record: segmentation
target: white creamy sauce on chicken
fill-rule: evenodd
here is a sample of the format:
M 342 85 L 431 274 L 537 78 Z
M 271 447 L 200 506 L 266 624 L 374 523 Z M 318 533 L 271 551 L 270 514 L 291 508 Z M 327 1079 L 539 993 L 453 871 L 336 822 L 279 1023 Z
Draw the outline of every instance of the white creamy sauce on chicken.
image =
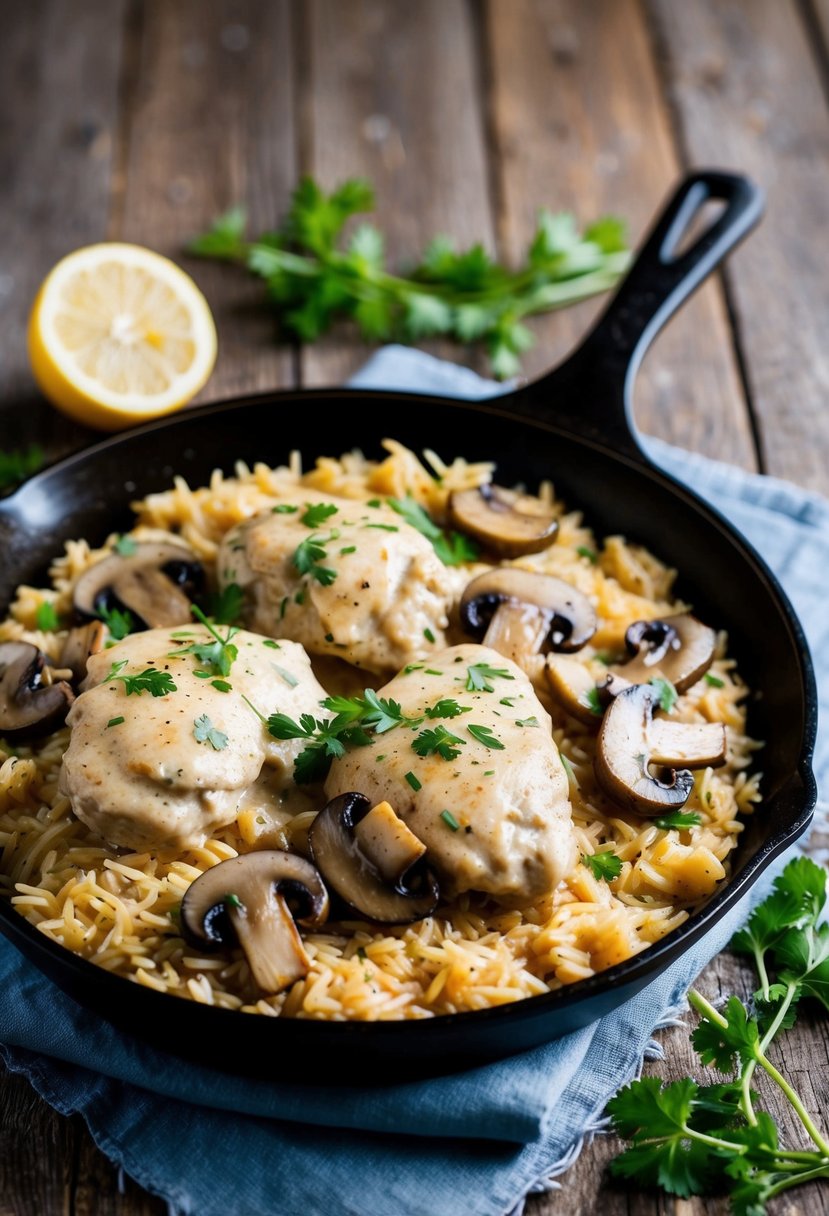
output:
M 526 906 L 557 886 L 573 865 L 575 849 L 567 777 L 551 733 L 551 719 L 539 701 L 527 676 L 516 664 L 490 648 L 471 644 L 451 647 L 398 674 L 377 693 L 399 703 L 405 716 L 424 719 L 417 727 L 400 726 L 377 736 L 372 747 L 355 748 L 333 763 L 325 786 L 327 797 L 358 790 L 374 804 L 386 800 L 427 848 L 428 859 L 439 873 L 444 894 L 473 890 L 489 893 L 505 905 Z M 412 745 L 424 731 L 448 731 L 457 740 L 421 756 Z M 455 716 L 426 716 L 426 710 L 440 711 L 442 702 L 444 711 L 454 706 Z M 437 734 L 417 745 L 438 741 Z
M 414 656 L 445 647 L 449 611 L 469 573 L 444 566 L 429 540 L 389 507 L 327 495 L 319 497 L 306 491 L 245 521 L 224 537 L 218 557 L 218 570 L 224 587 L 235 582 L 247 592 L 246 620 L 251 628 L 299 641 L 310 653 L 334 655 L 356 666 L 385 675 L 401 667 Z
M 320 719 L 328 716 L 319 704 L 327 695 L 314 676 L 303 648 L 292 641 L 275 641 L 243 630 L 231 637 L 238 653 L 222 683 L 231 685 L 227 692 L 197 673 L 210 666 L 192 653 L 170 653 L 215 640 L 205 627 L 196 625 L 180 630 L 158 629 L 137 633 L 89 659 L 85 689 L 75 701 L 66 720 L 72 731 L 60 774 L 60 791 L 69 797 L 76 816 L 112 844 L 134 848 L 178 848 L 202 843 L 214 829 L 233 822 L 240 807 L 258 799 L 268 820 L 290 817 L 291 809 L 281 810 L 280 803 L 293 785 L 293 762 L 304 741 L 273 739 L 245 698 L 265 717 L 279 711 L 295 719 L 307 712 Z M 122 678 L 107 679 L 115 665 L 123 663 L 116 676 L 131 677 L 151 669 L 171 675 L 176 690 L 156 697 L 147 689 L 129 694 Z

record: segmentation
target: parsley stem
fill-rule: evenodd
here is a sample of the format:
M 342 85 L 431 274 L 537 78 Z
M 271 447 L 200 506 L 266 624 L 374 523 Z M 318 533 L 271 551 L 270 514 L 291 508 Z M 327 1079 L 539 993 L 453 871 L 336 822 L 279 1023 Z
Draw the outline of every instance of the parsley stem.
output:
M 824 1157 L 829 1159 L 829 1145 L 815 1125 L 805 1108 L 798 1094 L 761 1051 L 758 1061 L 767 1074 L 778 1084 L 801 1120 L 805 1129 Z
M 761 982 L 761 988 L 763 999 L 768 1001 L 770 993 L 770 986 L 768 974 L 765 965 L 765 953 L 763 949 L 758 949 L 756 945 L 753 952 L 754 956 L 755 966 Z
M 767 1198 L 773 1197 L 784 1190 L 811 1180 L 829 1176 L 829 1161 L 815 1168 L 798 1173 L 775 1184 L 766 1192 Z
M 775 1037 L 786 1015 L 791 1004 L 797 993 L 797 985 L 789 984 L 787 992 L 785 997 L 781 1003 L 776 1015 L 769 1028 L 759 1045 L 759 1051 L 764 1054 L 768 1047 Z
M 690 1005 L 701 1015 L 712 1021 L 722 1029 L 728 1029 L 728 1022 L 696 989 L 690 989 L 688 993 L 688 1000 Z
M 748 1062 L 742 1073 L 740 1080 L 741 1095 L 740 1104 L 747 1120 L 751 1125 L 756 1126 L 758 1122 L 757 1117 L 754 1111 L 751 1096 L 750 1081 L 756 1066 L 756 1061 L 753 1060 Z

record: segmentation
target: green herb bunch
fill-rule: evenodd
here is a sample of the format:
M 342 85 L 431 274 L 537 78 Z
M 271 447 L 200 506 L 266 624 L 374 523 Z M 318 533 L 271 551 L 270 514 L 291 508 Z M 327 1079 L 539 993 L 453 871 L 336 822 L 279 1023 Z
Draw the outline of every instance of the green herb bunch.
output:
M 614 1173 L 683 1197 L 693 1194 L 728 1194 L 735 1216 L 762 1216 L 770 1198 L 807 1181 L 829 1177 L 829 1140 L 806 1110 L 801 1098 L 767 1055 L 774 1038 L 794 1024 L 800 1001 L 811 997 L 829 1008 L 829 924 L 819 922 L 827 897 L 827 872 L 806 857 L 789 862 L 768 898 L 755 909 L 746 926 L 732 939 L 731 948 L 753 959 L 760 982 L 750 1009 L 733 995 L 719 1011 L 693 989 L 688 1000 L 701 1019 L 691 1038 L 701 1061 L 733 1076 L 724 1083 L 701 1085 L 688 1078 L 667 1084 L 648 1076 L 625 1086 L 607 1105 L 615 1132 L 633 1143 L 610 1166 Z M 751 1086 L 758 1068 L 776 1084 L 793 1108 L 814 1148 L 790 1150 L 779 1143 L 778 1130 L 770 1114 L 758 1107 L 759 1098 Z
M 351 318 L 366 341 L 415 341 L 441 335 L 463 343 L 484 342 L 489 353 L 493 375 L 502 379 L 518 372 L 521 355 L 534 341 L 522 318 L 566 306 L 613 287 L 627 266 L 629 258 L 623 222 L 606 216 L 580 232 L 572 215 L 540 210 L 536 229 L 522 265 L 512 270 L 494 260 L 479 243 L 458 253 L 449 237 L 437 236 L 425 250 L 421 262 L 402 275 L 387 270 L 383 235 L 374 224 L 360 223 L 347 238 L 342 231 L 350 217 L 375 209 L 374 191 L 365 180 L 348 180 L 327 195 L 311 177 L 299 182 L 282 226 L 251 241 L 246 238 L 246 213 L 238 206 L 218 218 L 209 230 L 193 239 L 187 249 L 195 255 L 238 262 L 263 279 L 284 331 L 304 343 L 316 341 L 338 318 Z

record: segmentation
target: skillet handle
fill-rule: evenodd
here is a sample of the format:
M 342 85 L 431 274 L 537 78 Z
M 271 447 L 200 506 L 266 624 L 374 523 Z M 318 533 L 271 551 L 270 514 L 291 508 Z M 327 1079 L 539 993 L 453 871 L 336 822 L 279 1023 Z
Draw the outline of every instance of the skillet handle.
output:
M 610 304 L 584 342 L 556 370 L 518 391 L 516 403 L 581 437 L 592 438 L 642 460 L 632 419 L 632 389 L 636 372 L 652 340 L 677 309 L 761 219 L 765 197 L 759 187 L 745 176 L 712 170 L 695 172 L 684 179 L 654 224 Z M 676 252 L 706 202 L 723 202 L 723 209 L 686 250 Z

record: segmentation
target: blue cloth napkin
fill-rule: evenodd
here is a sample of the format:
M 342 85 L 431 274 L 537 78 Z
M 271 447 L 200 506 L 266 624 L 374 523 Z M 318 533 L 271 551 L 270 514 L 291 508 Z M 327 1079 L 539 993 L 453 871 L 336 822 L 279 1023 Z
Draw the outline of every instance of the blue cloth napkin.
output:
M 730 912 L 700 943 L 631 1001 L 587 1028 L 518 1057 L 439 1079 L 378 1089 L 301 1087 L 239 1078 L 175 1060 L 100 1023 L 50 984 L 3 940 L 0 945 L 0 1051 L 9 1069 L 27 1076 L 39 1093 L 61 1113 L 81 1112 L 101 1150 L 143 1186 L 167 1199 L 173 1213 L 225 1216 L 503 1216 L 563 1167 L 617 1088 L 637 1071 L 654 1029 L 681 1000 L 691 981 L 728 940 L 747 912 L 747 904 Z M 753 475 L 647 440 L 653 458 L 678 477 L 686 478 L 753 541 L 784 582 L 811 640 L 823 698 L 829 689 L 829 639 L 825 605 L 829 584 L 829 502 L 787 484 Z M 407 348 L 384 348 L 351 383 L 358 386 L 411 389 L 474 398 L 502 392 L 503 387 Z M 829 734 L 820 738 L 816 768 L 822 790 L 829 763 Z

